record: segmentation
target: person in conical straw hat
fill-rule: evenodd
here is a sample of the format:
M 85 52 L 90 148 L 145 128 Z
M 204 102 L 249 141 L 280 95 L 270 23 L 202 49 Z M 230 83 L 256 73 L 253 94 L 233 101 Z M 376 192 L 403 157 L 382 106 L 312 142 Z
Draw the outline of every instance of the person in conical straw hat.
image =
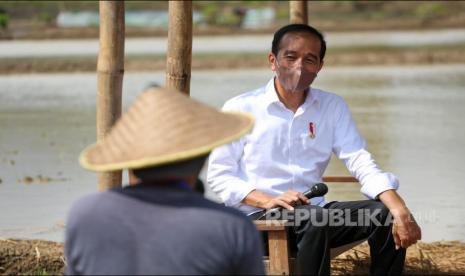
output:
M 253 223 L 240 212 L 208 200 L 192 189 L 207 156 L 213 148 L 234 141 L 249 132 L 253 125 L 253 117 L 244 113 L 224 113 L 191 99 L 180 92 L 163 88 L 151 88 L 140 96 L 115 125 L 103 141 L 90 146 L 81 153 L 80 163 L 84 168 L 98 172 L 131 169 L 139 180 L 136 184 L 86 196 L 78 200 L 72 207 L 68 216 L 65 241 L 65 252 L 67 259 L 67 274 L 264 274 L 260 237 Z

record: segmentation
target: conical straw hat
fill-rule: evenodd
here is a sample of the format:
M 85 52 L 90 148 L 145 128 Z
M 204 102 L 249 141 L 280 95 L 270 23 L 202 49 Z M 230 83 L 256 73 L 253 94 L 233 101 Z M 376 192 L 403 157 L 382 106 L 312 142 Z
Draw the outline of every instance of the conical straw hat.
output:
M 152 88 L 138 97 L 136 101 L 114 126 L 106 137 L 100 142 L 90 146 L 81 153 L 80 163 L 84 168 L 95 171 L 110 171 L 124 169 L 134 169 L 150 167 L 189 159 L 206 154 L 216 147 L 230 142 L 239 138 L 248 132 L 253 126 L 253 118 L 245 113 L 234 113 L 220 112 L 213 108 L 193 100 L 177 91 L 163 88 Z

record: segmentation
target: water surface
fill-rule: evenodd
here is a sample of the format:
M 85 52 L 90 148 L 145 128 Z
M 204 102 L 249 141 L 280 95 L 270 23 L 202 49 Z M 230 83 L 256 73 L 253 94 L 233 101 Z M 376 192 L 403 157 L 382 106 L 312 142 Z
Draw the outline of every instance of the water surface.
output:
M 463 199 L 465 172 L 463 168 L 465 152 L 465 65 L 446 65 L 441 66 L 383 67 L 359 67 L 329 68 L 321 72 L 314 86 L 337 93 L 346 99 L 360 130 L 365 137 L 369 148 L 382 168 L 397 175 L 401 182 L 400 192 L 422 225 L 424 241 L 464 239 L 464 214 L 465 204 Z M 0 237 L 39 238 L 57 240 L 63 240 L 63 227 L 68 209 L 72 201 L 82 195 L 96 190 L 96 175 L 80 168 L 77 161 L 78 153 L 95 139 L 95 98 L 96 76 L 92 73 L 80 74 L 41 74 L 0 76 Z M 193 72 L 191 89 L 193 97 L 218 108 L 225 100 L 243 92 L 265 84 L 272 75 L 267 70 L 248 70 L 226 71 L 215 70 Z M 151 82 L 164 83 L 163 72 L 125 74 L 123 99 L 125 108 Z M 364 198 L 360 195 L 358 184 L 337 184 L 330 187 L 329 199 L 350 200 Z M 339 160 L 332 160 L 326 175 L 347 175 L 347 171 Z M 210 191 L 207 196 L 214 198 Z
M 343 32 L 330 32 L 324 33 L 328 48 L 371 46 L 406 47 L 414 47 L 431 45 L 463 45 L 465 41 L 465 29 L 442 29 L 438 30 L 408 31 L 385 31 Z M 99 39 L 60 39 L 58 40 L 22 40 L 0 41 L 0 58 L 41 57 L 76 56 L 97 56 L 99 48 Z M 256 34 L 252 35 L 193 36 L 193 54 L 224 53 L 266 53 L 271 49 L 272 34 Z M 167 50 L 167 37 L 156 37 L 152 38 L 125 38 L 125 55 L 143 55 L 152 54 L 165 55 Z

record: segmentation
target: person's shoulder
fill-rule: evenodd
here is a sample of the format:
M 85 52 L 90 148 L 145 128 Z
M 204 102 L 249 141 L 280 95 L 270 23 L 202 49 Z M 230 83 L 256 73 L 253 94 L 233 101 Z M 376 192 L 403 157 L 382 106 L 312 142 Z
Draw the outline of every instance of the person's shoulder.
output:
M 250 234 L 256 232 L 257 230 L 252 220 L 239 210 L 232 207 L 228 207 L 223 204 L 221 204 L 205 199 L 203 200 L 208 201 L 208 210 L 203 210 L 201 217 L 206 221 L 200 228 L 207 226 L 207 229 L 202 229 L 206 233 L 210 233 L 209 235 L 213 236 L 217 231 L 221 231 L 223 239 L 231 241 L 237 241 L 237 237 L 251 237 Z
M 98 216 L 101 212 L 105 212 L 106 207 L 107 203 L 114 200 L 110 198 L 115 196 L 114 193 L 107 191 L 106 192 L 92 193 L 81 197 L 74 202 L 71 206 L 70 210 L 68 214 L 68 219 L 70 222 L 75 221 L 79 221 L 87 219 L 91 219 L 93 217 Z
M 195 204 L 196 208 L 195 215 L 201 215 L 196 217 L 202 217 L 202 219 L 209 222 L 205 224 L 210 226 L 215 225 L 221 228 L 236 229 L 249 229 L 245 231 L 249 231 L 255 228 L 253 224 L 251 219 L 247 217 L 244 213 L 235 208 L 226 206 L 224 204 L 215 202 L 200 195 L 195 195 Z M 213 229 L 217 229 L 214 226 Z
M 230 99 L 226 101 L 223 107 L 223 110 L 228 111 L 238 110 L 243 111 L 247 111 L 249 107 L 251 107 L 256 104 L 258 100 L 265 95 L 266 90 L 266 86 L 261 87 L 241 94 Z
M 99 202 L 101 197 L 102 197 L 102 193 L 90 193 L 92 194 L 87 194 L 83 196 L 82 196 L 73 202 L 71 209 L 71 211 L 75 211 L 74 212 L 83 210 L 88 209 L 92 209 L 95 204 Z
M 344 103 L 345 101 L 343 97 L 332 92 L 330 92 L 320 89 L 316 88 L 312 88 L 312 93 L 315 93 L 317 98 L 322 102 L 333 102 Z
M 343 97 L 334 93 L 326 91 L 320 89 L 312 88 L 312 94 L 313 92 L 318 100 L 320 107 L 324 110 L 342 110 L 340 111 L 348 110 L 348 106 L 346 102 Z

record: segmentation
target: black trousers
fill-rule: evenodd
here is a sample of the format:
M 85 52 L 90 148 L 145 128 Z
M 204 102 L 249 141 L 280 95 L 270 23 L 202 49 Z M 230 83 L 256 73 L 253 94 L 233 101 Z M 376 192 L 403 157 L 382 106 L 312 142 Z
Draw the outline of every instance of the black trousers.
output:
M 285 219 L 289 220 L 293 230 L 290 236 L 291 241 L 297 245 L 297 260 L 300 272 L 304 275 L 330 275 L 330 249 L 345 245 L 360 240 L 367 239 L 370 246 L 371 262 L 370 274 L 375 275 L 398 275 L 402 273 L 406 252 L 403 248 L 396 250 L 392 234 L 392 218 L 387 208 L 381 202 L 372 200 L 363 200 L 361 201 L 339 202 L 331 202 L 322 207 L 311 205 L 296 206 L 294 211 L 285 210 L 271 215 L 265 219 Z

